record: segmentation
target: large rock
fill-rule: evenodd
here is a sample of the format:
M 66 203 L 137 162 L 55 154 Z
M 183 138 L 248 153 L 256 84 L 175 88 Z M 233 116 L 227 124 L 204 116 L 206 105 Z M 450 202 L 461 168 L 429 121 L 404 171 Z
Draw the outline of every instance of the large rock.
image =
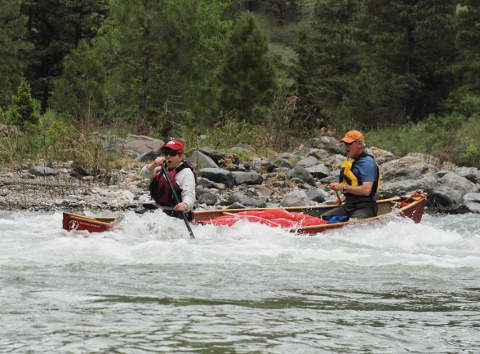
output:
M 445 186 L 450 189 L 456 190 L 463 195 L 467 193 L 475 191 L 475 184 L 470 181 L 466 178 L 459 175 L 453 172 L 447 171 L 440 171 L 436 174 L 438 178 L 438 185 Z
M 199 151 L 208 156 L 219 166 L 225 168 L 229 168 L 229 169 L 239 164 L 239 158 L 235 154 L 231 153 L 220 152 L 208 147 L 203 147 L 199 149 Z
M 35 166 L 30 169 L 29 170 L 30 173 L 36 176 L 56 176 L 58 173 L 58 171 L 54 169 L 47 167 L 38 165 L 36 166 Z
M 132 151 L 139 155 L 149 151 L 151 151 L 157 155 L 160 151 L 161 147 L 164 145 L 164 141 L 159 139 L 152 138 L 147 136 L 135 135 L 128 136 L 124 145 L 124 149 Z
M 217 196 L 213 191 L 205 190 L 204 190 L 197 195 L 197 199 L 198 203 L 202 204 L 211 205 L 209 206 L 214 205 L 216 204 L 218 200 Z
M 326 192 L 322 190 L 314 188 L 313 188 L 306 191 L 306 194 L 309 199 L 319 203 L 323 203 L 329 196 L 330 195 Z
M 437 181 L 435 175 L 431 173 L 427 174 L 421 178 L 411 179 L 402 179 L 402 178 L 389 181 L 385 181 L 382 184 L 381 189 L 379 194 L 381 198 L 386 198 L 409 194 L 417 190 L 421 190 L 428 193 L 435 189 Z
M 461 176 L 466 178 L 470 181 L 474 183 L 480 183 L 480 171 L 478 168 L 472 167 L 455 167 L 453 170 L 455 173 Z
M 238 203 L 246 207 L 258 208 L 262 208 L 266 207 L 266 205 L 265 200 L 260 199 L 252 198 L 240 192 L 234 192 L 236 193 L 232 193 L 232 194 L 228 200 L 229 204 L 236 204 Z
M 311 155 L 304 158 L 297 163 L 297 166 L 300 166 L 306 168 L 316 165 L 319 163 L 318 159 L 314 156 Z
M 311 201 L 309 197 L 307 195 L 305 191 L 300 190 L 296 190 L 288 193 L 284 196 L 280 203 L 281 207 L 300 206 L 311 205 Z
M 232 173 L 230 171 L 220 168 L 204 168 L 199 170 L 199 175 L 208 179 L 214 182 L 221 183 L 225 184 L 228 187 L 233 187 L 235 183 Z
M 383 163 L 397 159 L 399 158 L 392 153 L 388 151 L 375 147 L 371 147 L 367 149 L 367 152 L 374 156 L 376 161 L 378 165 L 382 165 Z
M 288 172 L 288 176 L 290 179 L 297 178 L 298 178 L 307 183 L 311 185 L 315 186 L 315 181 L 313 177 L 310 172 L 309 172 L 304 168 L 300 166 L 297 165 L 297 166 Z
M 409 154 L 399 159 L 392 160 L 385 163 L 381 166 L 381 170 L 384 182 L 385 181 L 408 180 L 413 179 L 420 179 L 428 173 L 433 173 L 438 171 L 434 164 L 428 163 L 427 160 L 418 156 Z
M 428 198 L 427 205 L 433 209 L 438 211 L 445 212 L 454 212 L 460 209 L 463 203 L 463 194 L 457 190 L 449 188 L 446 186 L 440 186 L 428 194 Z
M 314 177 L 320 179 L 322 179 L 331 175 L 331 171 L 324 165 L 322 164 L 318 164 L 310 167 L 307 167 L 306 170 Z
M 263 182 L 263 178 L 261 175 L 254 171 L 243 172 L 239 171 L 233 171 L 232 174 L 236 185 L 247 184 L 260 184 Z
M 194 150 L 188 154 L 186 159 L 194 165 L 196 169 L 209 168 L 217 168 L 219 167 L 215 161 L 209 156 L 197 150 Z
M 273 171 L 276 167 L 275 166 L 270 159 L 266 158 L 254 158 L 248 162 L 252 169 L 253 169 L 260 173 L 269 173 Z
M 318 138 L 314 138 L 312 141 L 312 146 L 319 149 L 323 149 L 329 151 L 330 153 L 341 154 L 345 152 L 345 147 L 344 149 L 343 143 L 339 142 L 337 139 L 329 136 L 322 136 Z
M 468 193 L 464 195 L 463 200 L 466 207 L 469 211 L 477 213 L 480 213 L 480 193 Z

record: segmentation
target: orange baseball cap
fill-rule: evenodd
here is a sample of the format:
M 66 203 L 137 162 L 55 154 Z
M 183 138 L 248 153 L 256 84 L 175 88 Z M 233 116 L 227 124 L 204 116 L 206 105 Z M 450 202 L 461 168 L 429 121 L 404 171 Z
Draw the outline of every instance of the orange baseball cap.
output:
M 365 141 L 364 135 L 359 131 L 355 130 L 349 130 L 345 135 L 340 141 L 343 142 L 347 143 L 351 143 L 355 141 Z
M 169 149 L 182 152 L 182 154 L 185 150 L 184 145 L 181 141 L 177 140 L 173 140 L 169 141 L 162 146 L 161 150 L 168 149 Z

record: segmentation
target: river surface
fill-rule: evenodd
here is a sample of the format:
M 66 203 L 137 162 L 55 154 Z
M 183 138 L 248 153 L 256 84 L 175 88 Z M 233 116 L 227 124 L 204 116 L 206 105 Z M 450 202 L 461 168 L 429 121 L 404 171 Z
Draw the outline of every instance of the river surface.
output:
M 300 236 L 258 224 L 238 223 L 232 227 L 192 226 L 197 239 L 191 240 L 182 221 L 155 214 L 127 214 L 116 230 L 104 233 L 68 232 L 61 229 L 62 213 L 0 212 L 0 353 L 133 353 L 157 352 L 180 353 L 473 353 L 480 353 L 480 215 L 424 216 L 423 224 L 414 224 L 405 219 L 394 219 L 384 224 L 350 227 L 314 236 Z

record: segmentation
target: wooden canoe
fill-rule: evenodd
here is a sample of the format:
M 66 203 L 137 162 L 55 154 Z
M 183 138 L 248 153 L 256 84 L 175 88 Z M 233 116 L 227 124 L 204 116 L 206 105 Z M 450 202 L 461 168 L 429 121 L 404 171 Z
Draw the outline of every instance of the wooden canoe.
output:
M 292 232 L 304 234 L 313 234 L 350 225 L 371 222 L 376 222 L 396 214 L 412 219 L 416 223 L 420 223 L 423 213 L 427 198 L 420 190 L 407 196 L 396 197 L 377 201 L 378 209 L 378 216 L 369 218 L 352 220 L 351 221 L 300 227 L 302 228 L 291 229 Z M 253 208 L 251 209 L 229 209 L 201 211 L 194 212 L 194 217 L 193 221 L 200 224 L 204 224 L 214 218 L 226 215 L 234 215 L 235 213 L 244 212 L 249 210 L 253 211 L 273 209 L 279 208 Z M 289 207 L 281 208 L 289 212 L 299 212 L 314 216 L 319 217 L 326 211 L 336 207 L 336 205 L 322 205 L 320 206 L 309 206 Z
M 85 230 L 91 232 L 102 232 L 111 230 L 120 220 L 122 218 L 116 217 L 94 217 L 78 214 L 63 212 L 63 228 L 68 231 L 77 230 Z

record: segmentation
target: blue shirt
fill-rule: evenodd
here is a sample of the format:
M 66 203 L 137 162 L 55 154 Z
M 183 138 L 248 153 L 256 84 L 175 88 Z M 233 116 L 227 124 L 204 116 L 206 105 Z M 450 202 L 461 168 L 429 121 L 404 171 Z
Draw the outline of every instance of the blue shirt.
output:
M 364 155 L 357 159 L 352 168 L 352 172 L 356 175 L 359 180 L 359 184 L 363 184 L 365 182 L 372 182 L 374 183 L 377 179 L 377 166 L 375 161 L 373 157 L 368 155 Z M 348 193 L 346 193 L 346 204 L 352 204 L 367 201 L 376 200 L 375 195 L 369 196 L 359 196 Z

